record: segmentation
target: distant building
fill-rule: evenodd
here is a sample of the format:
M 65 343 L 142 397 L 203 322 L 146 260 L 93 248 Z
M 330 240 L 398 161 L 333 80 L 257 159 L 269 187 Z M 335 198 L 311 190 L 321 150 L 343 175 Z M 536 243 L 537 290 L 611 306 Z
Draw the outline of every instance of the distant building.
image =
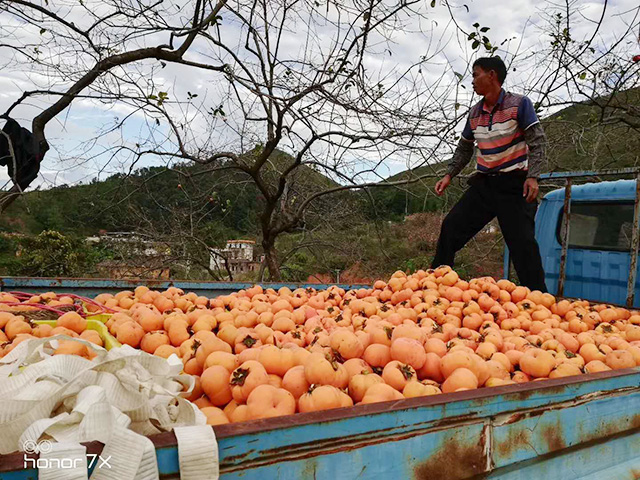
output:
M 229 266 L 231 273 L 244 273 L 258 270 L 260 266 L 260 259 L 256 259 L 255 248 L 255 241 L 249 240 L 228 240 L 224 249 L 210 249 L 210 269 L 216 271 L 226 271 L 225 264 L 225 258 Z
M 113 278 L 143 278 L 166 279 L 170 278 L 171 271 L 167 265 L 170 264 L 171 248 L 164 243 L 154 241 L 132 232 L 109 232 L 101 231 L 99 236 L 89 237 L 85 241 L 95 244 L 103 243 L 109 246 L 114 253 L 114 258 L 100 262 L 97 266 L 98 273 L 102 276 Z

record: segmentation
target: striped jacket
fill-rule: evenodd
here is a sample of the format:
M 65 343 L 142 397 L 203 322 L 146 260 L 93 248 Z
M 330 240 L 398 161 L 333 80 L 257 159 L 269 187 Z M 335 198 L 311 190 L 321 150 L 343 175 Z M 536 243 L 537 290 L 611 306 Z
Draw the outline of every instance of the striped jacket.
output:
M 472 107 L 464 129 L 462 133 L 462 139 L 477 144 L 477 170 L 484 173 L 507 172 L 517 170 L 527 171 L 528 167 L 528 156 L 529 150 L 525 141 L 525 130 L 539 122 L 531 100 L 525 96 L 507 92 L 503 89 L 500 94 L 498 101 L 491 112 L 484 109 L 484 99 Z

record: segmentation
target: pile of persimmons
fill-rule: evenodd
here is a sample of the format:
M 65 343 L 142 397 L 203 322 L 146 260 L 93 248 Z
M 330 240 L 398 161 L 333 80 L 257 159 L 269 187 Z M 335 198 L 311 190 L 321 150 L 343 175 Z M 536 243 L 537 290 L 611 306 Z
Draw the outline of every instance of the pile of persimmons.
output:
M 640 316 L 637 312 L 605 305 L 591 305 L 585 301 L 556 300 L 554 296 L 518 286 L 509 281 L 484 277 L 464 282 L 449 266 L 408 275 L 398 271 L 386 282 L 377 280 L 372 288 L 348 291 L 334 286 L 325 290 L 281 288 L 277 291 L 257 286 L 211 300 L 173 287 L 161 293 L 141 286 L 132 291 L 99 295 L 94 301 L 117 312 L 105 324 L 119 342 L 165 358 L 175 354 L 183 360 L 184 372 L 197 377 L 196 388 L 188 396 L 205 414 L 211 425 L 437 394 L 584 374 L 640 366 Z
M 58 317 L 56 326 L 35 323 L 21 315 L 6 311 L 0 311 L 0 358 L 7 354 L 22 342 L 34 338 L 45 338 L 57 335 L 66 335 L 70 337 L 79 338 L 103 347 L 104 343 L 99 333 L 94 330 L 87 329 L 87 320 L 75 311 L 67 312 Z M 95 352 L 82 343 L 68 340 L 62 340 L 54 351 L 54 355 L 63 354 L 69 354 L 78 355 L 90 359 L 96 356 Z

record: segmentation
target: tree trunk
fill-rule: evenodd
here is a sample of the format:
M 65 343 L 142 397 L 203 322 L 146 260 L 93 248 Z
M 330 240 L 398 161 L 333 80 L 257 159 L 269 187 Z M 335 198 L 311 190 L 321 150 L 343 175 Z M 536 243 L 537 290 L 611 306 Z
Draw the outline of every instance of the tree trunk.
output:
M 265 258 L 265 262 L 268 269 L 271 281 L 280 281 L 280 271 L 278 262 L 277 257 L 277 253 L 275 248 L 274 241 L 270 239 L 265 239 L 262 243 L 264 250 Z

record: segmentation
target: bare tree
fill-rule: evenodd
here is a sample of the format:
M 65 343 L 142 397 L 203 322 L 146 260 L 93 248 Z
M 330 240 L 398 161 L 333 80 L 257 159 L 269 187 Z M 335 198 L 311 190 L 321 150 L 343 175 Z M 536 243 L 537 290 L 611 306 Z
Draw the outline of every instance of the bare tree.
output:
M 587 13 L 576 0 L 547 1 L 541 13 L 543 21 L 539 27 L 541 41 L 537 49 L 522 53 L 512 64 L 513 68 L 527 72 L 523 88 L 528 91 L 546 122 L 550 147 L 549 156 L 549 170 L 564 170 L 568 168 L 597 169 L 624 167 L 640 164 L 637 151 L 640 146 L 640 63 L 633 58 L 640 50 L 640 7 L 636 6 L 624 12 L 613 12 L 611 2 L 605 1 Z M 562 112 L 555 113 L 565 107 L 572 107 Z
M 386 161 L 419 154 L 425 164 L 453 140 L 453 129 L 463 112 L 445 105 L 458 84 L 455 76 L 444 76 L 451 68 L 432 61 L 444 46 L 429 28 L 430 7 L 420 0 L 395 3 L 381 0 L 319 1 L 302 0 L 211 2 L 199 0 L 169 4 L 110 0 L 99 7 L 84 1 L 83 21 L 71 21 L 66 3 L 51 1 L 47 8 L 25 0 L 0 3 L 0 8 L 37 27 L 48 41 L 28 49 L 18 41 L 3 46 L 14 51 L 13 64 L 22 64 L 26 56 L 37 68 L 73 80 L 69 87 L 26 92 L 6 112 L 35 95 L 60 96 L 56 101 L 33 119 L 33 132 L 44 141 L 44 126 L 79 97 L 127 105 L 130 113 L 110 130 L 122 129 L 128 118 L 139 113 L 151 124 L 149 135 L 135 145 L 116 145 L 105 154 L 129 158 L 134 165 L 146 156 L 210 165 L 210 171 L 238 170 L 255 184 L 262 198 L 260 218 L 261 241 L 271 278 L 279 279 L 279 264 L 275 246 L 277 236 L 300 227 L 310 204 L 327 195 L 376 183 L 384 177 L 380 170 Z M 181 72 L 198 72 L 207 83 L 206 95 L 159 83 L 166 64 L 179 64 Z M 421 53 L 399 55 L 394 42 L 405 41 L 410 33 L 411 45 L 424 44 Z M 335 183 L 328 185 L 301 182 L 317 171 L 330 176 Z M 278 150 L 291 154 L 285 159 L 273 160 Z M 56 64 L 62 54 L 75 58 Z
M 16 107 L 34 96 L 46 96 L 55 101 L 35 116 L 32 122 L 32 132 L 42 152 L 49 150 L 44 127 L 78 98 L 93 98 L 103 101 L 115 100 L 137 102 L 141 85 L 132 79 L 126 66 L 148 60 L 222 72 L 224 65 L 201 64 L 185 59 L 186 55 L 201 32 L 217 22 L 220 12 L 228 1 L 212 2 L 201 0 L 163 5 L 162 1 L 151 2 L 114 0 L 87 2 L 46 1 L 44 5 L 26 0 L 2 0 L 0 4 L 0 12 L 9 13 L 16 23 L 2 26 L 3 41 L 0 48 L 13 54 L 3 68 L 27 68 L 31 65 L 35 73 L 46 75 L 49 85 L 42 89 L 26 91 L 2 114 L 7 118 Z M 4 210 L 16 197 L 20 189 L 15 185 L 1 200 L 1 206 Z M 24 31 L 30 26 L 39 30 L 40 38 L 34 41 L 24 40 Z M 138 46 L 146 41 L 154 46 Z M 126 88 L 133 83 L 138 89 Z
M 259 192 L 258 227 L 270 277 L 279 280 L 282 261 L 276 250 L 276 239 L 284 233 L 303 231 L 312 206 L 331 201 L 343 191 L 407 186 L 437 175 L 434 168 L 395 182 L 386 181 L 388 161 L 402 162 L 414 169 L 446 159 L 457 142 L 456 129 L 471 105 L 472 95 L 462 88 L 470 70 L 455 72 L 443 53 L 446 43 L 454 39 L 468 58 L 478 52 L 511 56 L 510 66 L 531 65 L 526 91 L 531 92 L 541 109 L 552 109 L 584 97 L 606 103 L 602 122 L 623 122 L 633 128 L 637 111 L 601 96 L 624 89 L 637 74 L 637 66 L 611 60 L 624 58 L 621 48 L 637 24 L 637 10 L 631 11 L 627 30 L 611 41 L 598 43 L 601 21 L 596 20 L 585 40 L 575 41 L 571 23 L 580 13 L 573 0 L 549 7 L 549 48 L 510 52 L 511 39 L 493 45 L 486 28 L 476 23 L 469 31 L 456 18 L 464 5 L 406 0 L 397 3 L 383 0 L 244 0 L 150 2 L 115 0 L 50 0 L 43 5 L 26 0 L 0 1 L 0 12 L 10 15 L 16 23 L 0 26 L 3 39 L 0 49 L 13 53 L 3 69 L 30 69 L 47 85 L 24 93 L 4 113 L 40 108 L 31 125 L 37 138 L 46 143 L 45 127 L 77 99 L 119 110 L 116 119 L 86 142 L 87 152 L 104 163 L 119 162 L 131 170 L 150 161 L 171 166 L 183 162 L 206 167 L 183 174 L 205 176 L 224 171 L 238 172 L 238 181 L 250 183 Z M 452 28 L 439 35 L 431 22 L 437 8 L 449 12 L 444 18 Z M 202 198 L 220 186 L 212 185 L 196 195 Z M 3 199 L 3 208 L 16 197 L 11 194 Z M 37 36 L 21 36 L 21 26 Z M 582 82 L 596 78 L 589 91 Z M 198 206 L 187 215 L 201 214 Z M 131 135 L 132 123 L 140 132 Z M 568 12 L 558 17 L 554 9 Z

